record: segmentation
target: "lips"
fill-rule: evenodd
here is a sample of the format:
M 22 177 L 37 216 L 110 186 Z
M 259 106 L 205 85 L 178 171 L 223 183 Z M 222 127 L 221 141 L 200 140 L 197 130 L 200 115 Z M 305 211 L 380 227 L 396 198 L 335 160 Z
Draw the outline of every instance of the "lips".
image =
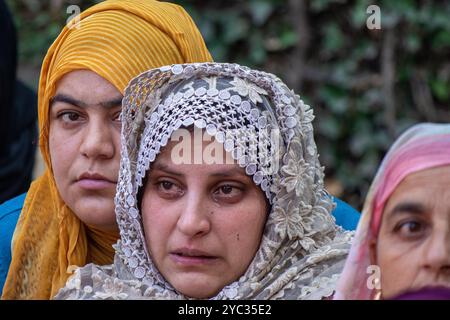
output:
M 218 257 L 211 254 L 207 252 L 195 249 L 181 248 L 175 250 L 170 253 L 171 258 L 175 263 L 186 266 L 193 266 L 200 265 L 211 264 L 217 261 Z
M 77 184 L 83 189 L 90 190 L 98 190 L 107 189 L 113 187 L 115 187 L 116 183 L 116 182 L 100 174 L 96 173 L 84 172 L 86 173 L 81 174 L 77 180 Z

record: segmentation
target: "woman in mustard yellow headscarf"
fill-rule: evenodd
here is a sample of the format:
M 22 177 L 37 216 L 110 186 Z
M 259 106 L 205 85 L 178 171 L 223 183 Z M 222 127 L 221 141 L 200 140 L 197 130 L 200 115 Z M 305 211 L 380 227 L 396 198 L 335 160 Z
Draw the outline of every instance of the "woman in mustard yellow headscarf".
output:
M 95 228 L 80 220 L 75 212 L 69 208 L 58 189 L 52 164 L 49 134 L 51 126 L 50 107 L 58 87 L 58 81 L 71 72 L 79 70 L 90 70 L 114 86 L 122 95 L 129 80 L 146 70 L 170 64 L 211 61 L 211 57 L 197 28 L 187 13 L 179 6 L 167 3 L 147 0 L 111 0 L 100 3 L 81 13 L 79 20 L 64 29 L 50 48 L 43 62 L 39 86 L 39 107 L 40 148 L 47 168 L 44 174 L 33 182 L 27 194 L 12 240 L 12 259 L 2 295 L 2 299 L 49 299 L 64 285 L 70 273 L 71 266 L 82 266 L 90 262 L 98 264 L 111 264 L 114 253 L 112 246 L 119 236 L 117 231 L 108 231 Z

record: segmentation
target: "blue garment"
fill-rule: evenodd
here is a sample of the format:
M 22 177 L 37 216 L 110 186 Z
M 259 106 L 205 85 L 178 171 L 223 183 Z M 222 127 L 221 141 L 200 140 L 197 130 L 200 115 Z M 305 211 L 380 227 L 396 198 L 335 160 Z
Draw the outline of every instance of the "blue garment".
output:
M 2 291 L 3 287 L 11 261 L 11 244 L 12 236 L 24 202 L 27 193 L 25 193 L 0 205 L 0 286 L 0 291 Z M 360 216 L 359 212 L 343 201 L 337 198 L 333 197 L 333 200 L 337 205 L 335 209 L 332 213 L 336 220 L 336 224 L 347 230 L 355 230 Z
M 0 205 L 0 292 L 2 292 L 4 284 L 8 271 L 11 260 L 11 242 L 14 231 L 27 193 L 24 193 L 12 199 L 7 201 Z
M 346 230 L 355 230 L 359 221 L 360 217 L 360 213 L 348 204 L 345 202 L 335 197 L 331 197 L 336 204 L 336 208 L 332 213 L 336 220 L 336 224 L 340 226 Z

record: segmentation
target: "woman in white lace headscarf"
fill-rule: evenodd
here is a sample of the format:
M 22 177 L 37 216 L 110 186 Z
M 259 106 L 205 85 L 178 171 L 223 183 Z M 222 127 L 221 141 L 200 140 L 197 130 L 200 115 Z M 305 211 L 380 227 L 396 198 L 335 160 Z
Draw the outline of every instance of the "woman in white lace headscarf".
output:
M 245 269 L 208 298 L 217 299 L 323 299 L 331 296 L 348 251 L 351 234 L 337 227 L 331 214 L 333 204 L 323 185 L 323 169 L 320 165 L 313 135 L 313 111 L 275 76 L 234 64 L 202 63 L 169 66 L 148 71 L 133 79 L 127 88 L 123 102 L 122 157 L 116 200 L 116 212 L 121 238 L 116 245 L 115 263 L 110 266 L 89 265 L 78 269 L 56 298 L 63 299 L 180 299 L 193 297 L 182 294 L 175 283 L 170 283 L 165 277 L 168 273 L 151 253 L 147 225 L 142 218 L 144 214 L 143 195 L 153 166 L 168 145 L 173 134 L 184 127 L 201 129 L 218 142 L 246 174 L 267 201 L 267 212 L 259 212 L 264 218 L 254 256 L 240 258 L 249 260 Z

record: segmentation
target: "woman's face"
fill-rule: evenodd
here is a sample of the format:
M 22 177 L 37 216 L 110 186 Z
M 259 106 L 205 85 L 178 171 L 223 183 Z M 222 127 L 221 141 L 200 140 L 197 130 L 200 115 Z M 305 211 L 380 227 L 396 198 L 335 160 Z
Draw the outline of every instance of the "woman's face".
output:
M 51 101 L 49 113 L 50 128 L 49 135 L 49 146 L 52 168 L 58 190 L 63 200 L 78 217 L 83 222 L 103 230 L 113 230 L 117 229 L 114 211 L 114 198 L 119 167 L 120 153 L 120 137 L 121 123 L 119 117 L 121 110 L 121 103 L 122 95 L 112 84 L 92 71 L 84 70 L 77 70 L 67 74 L 58 81 L 54 98 Z
M 375 259 L 381 270 L 381 287 L 383 298 L 390 298 L 402 292 L 421 288 L 425 286 L 450 286 L 450 166 L 443 166 L 417 172 L 409 175 L 399 184 L 387 202 L 384 211 L 380 230 L 375 251 Z
M 148 175 L 142 201 L 142 215 L 147 244 L 154 263 L 163 276 L 179 292 L 192 298 L 206 298 L 214 296 L 225 286 L 238 279 L 245 272 L 259 247 L 268 209 L 265 196 L 243 169 L 236 164 L 205 164 L 204 160 L 198 164 L 179 164 L 172 155 L 175 143 L 171 142 L 155 160 Z M 215 141 L 208 144 L 200 142 L 200 149 L 204 151 L 215 144 L 214 148 L 223 150 L 223 145 Z M 191 152 L 199 149 L 194 147 Z

